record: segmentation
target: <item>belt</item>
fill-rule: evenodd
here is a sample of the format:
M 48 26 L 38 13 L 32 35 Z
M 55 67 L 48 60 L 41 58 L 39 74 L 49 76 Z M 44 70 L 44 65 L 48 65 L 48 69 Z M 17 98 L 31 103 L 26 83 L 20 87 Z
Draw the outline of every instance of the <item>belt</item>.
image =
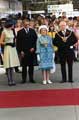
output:
M 15 43 L 6 43 L 5 46 L 8 46 L 15 47 Z

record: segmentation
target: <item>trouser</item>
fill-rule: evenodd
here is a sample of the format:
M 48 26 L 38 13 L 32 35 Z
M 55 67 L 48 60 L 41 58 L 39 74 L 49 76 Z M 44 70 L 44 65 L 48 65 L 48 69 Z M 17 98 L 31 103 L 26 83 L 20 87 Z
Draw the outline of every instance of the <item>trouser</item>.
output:
M 61 71 L 62 77 L 62 81 L 66 82 L 67 78 L 66 66 L 66 62 L 68 66 L 68 81 L 71 82 L 73 81 L 73 59 L 68 58 L 64 60 L 65 61 L 60 62 L 61 66 Z
M 28 71 L 29 77 L 29 81 L 33 81 L 33 78 L 34 66 L 28 66 Z M 27 66 L 22 66 L 22 81 L 25 82 L 27 77 Z

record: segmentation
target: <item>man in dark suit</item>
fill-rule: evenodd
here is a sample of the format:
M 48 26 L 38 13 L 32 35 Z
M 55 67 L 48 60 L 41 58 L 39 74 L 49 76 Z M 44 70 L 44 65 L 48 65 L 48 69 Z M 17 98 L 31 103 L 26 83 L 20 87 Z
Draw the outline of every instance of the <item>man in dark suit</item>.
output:
M 67 81 L 67 77 L 66 73 L 67 75 L 66 70 L 66 61 L 68 65 L 68 82 L 73 82 L 73 68 L 74 54 L 74 45 L 77 41 L 77 39 L 73 32 L 72 32 L 69 30 L 65 28 L 67 27 L 66 22 L 62 21 L 61 21 L 59 25 L 60 29 L 60 31 L 55 35 L 55 39 L 53 40 L 53 44 L 58 47 L 58 53 L 60 61 L 61 66 L 62 80 L 61 82 L 66 82 Z
M 33 62 L 34 64 L 34 59 L 36 47 L 37 34 L 36 33 L 33 29 L 29 28 L 29 20 L 28 19 L 24 19 L 23 22 L 24 28 L 19 31 L 17 35 L 17 43 L 16 44 L 19 55 L 20 53 L 21 58 L 22 72 L 22 83 L 25 83 L 26 82 L 27 72 L 27 66 L 29 68 L 28 71 L 29 77 L 29 81 L 33 83 L 35 83 L 34 79 L 33 78 L 34 67 Z

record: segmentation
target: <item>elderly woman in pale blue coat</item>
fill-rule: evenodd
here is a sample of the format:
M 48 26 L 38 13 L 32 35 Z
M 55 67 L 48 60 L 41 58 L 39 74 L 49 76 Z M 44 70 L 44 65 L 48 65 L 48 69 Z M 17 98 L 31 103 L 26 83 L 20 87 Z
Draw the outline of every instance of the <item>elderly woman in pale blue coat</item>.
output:
M 49 78 L 50 73 L 50 69 L 54 68 L 53 67 L 53 62 L 54 62 L 53 58 L 54 60 L 53 55 L 54 51 L 52 43 L 52 39 L 47 35 L 48 29 L 46 25 L 41 25 L 39 28 L 40 35 L 39 36 L 37 42 L 37 59 L 39 64 L 39 68 L 42 70 L 43 78 L 43 84 L 49 83 L 50 85 L 52 82 Z

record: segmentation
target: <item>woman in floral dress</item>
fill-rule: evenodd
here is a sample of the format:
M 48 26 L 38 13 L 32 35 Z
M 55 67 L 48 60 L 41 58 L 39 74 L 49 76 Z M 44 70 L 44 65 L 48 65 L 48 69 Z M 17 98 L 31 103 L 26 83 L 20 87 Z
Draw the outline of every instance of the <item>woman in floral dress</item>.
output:
M 43 84 L 47 84 L 47 83 L 51 84 L 52 82 L 49 78 L 50 73 L 50 69 L 54 68 L 53 67 L 53 56 L 54 50 L 52 46 L 53 46 L 52 43 L 52 38 L 51 38 L 47 35 L 48 29 L 46 25 L 41 25 L 39 28 L 40 36 L 38 37 L 37 44 L 37 59 L 39 63 L 39 67 L 42 71 L 43 77 Z

